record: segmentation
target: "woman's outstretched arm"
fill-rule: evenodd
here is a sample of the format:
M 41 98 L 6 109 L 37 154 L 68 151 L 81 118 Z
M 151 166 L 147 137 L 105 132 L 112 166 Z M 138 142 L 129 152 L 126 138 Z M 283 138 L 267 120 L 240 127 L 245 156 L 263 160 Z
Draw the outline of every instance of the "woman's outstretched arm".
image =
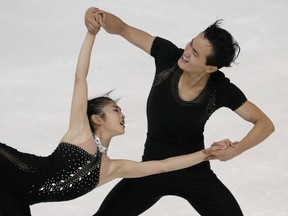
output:
M 139 162 L 128 160 L 111 160 L 110 165 L 109 171 L 100 181 L 101 185 L 106 183 L 116 178 L 135 178 L 147 176 L 155 174 L 168 172 L 186 168 L 195 165 L 204 161 L 210 155 L 204 153 L 204 150 L 197 152 L 178 156 L 172 157 L 166 159 L 141 162 Z M 213 148 L 213 150 L 217 150 L 222 149 L 228 147 L 223 144 L 211 147 L 206 151 L 210 151 L 210 148 Z
M 176 156 L 161 160 L 156 160 L 150 161 L 140 162 L 125 160 L 112 160 L 111 168 L 114 166 L 115 176 L 121 178 L 134 178 L 146 176 L 155 174 L 168 172 L 186 168 L 197 164 L 203 162 L 207 155 L 201 151 L 180 156 Z

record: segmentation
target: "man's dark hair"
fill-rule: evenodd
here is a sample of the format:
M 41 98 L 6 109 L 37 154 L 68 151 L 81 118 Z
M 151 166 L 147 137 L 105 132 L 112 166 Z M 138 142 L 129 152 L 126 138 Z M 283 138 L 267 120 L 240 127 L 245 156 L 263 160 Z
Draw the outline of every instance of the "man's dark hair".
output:
M 235 61 L 238 56 L 240 52 L 240 47 L 229 32 L 219 27 L 221 23 L 224 20 L 220 19 L 215 22 L 206 29 L 204 31 L 204 38 L 208 40 L 212 46 L 212 51 L 211 55 L 207 56 L 206 63 L 206 65 L 210 65 L 215 66 L 219 69 L 223 67 L 230 67 L 233 62 Z

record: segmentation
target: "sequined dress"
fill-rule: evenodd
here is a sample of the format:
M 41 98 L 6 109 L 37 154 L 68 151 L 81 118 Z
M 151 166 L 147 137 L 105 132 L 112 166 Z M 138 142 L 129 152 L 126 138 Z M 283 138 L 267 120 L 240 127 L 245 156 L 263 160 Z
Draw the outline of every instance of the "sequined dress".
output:
M 46 157 L 42 157 L 17 151 L 17 150 L 2 143 L 0 143 L 0 186 L 1 193 L 0 216 L 1 214 L 1 210 L 6 208 L 5 202 L 9 205 L 14 203 L 9 203 L 6 197 L 11 194 L 15 195 L 23 204 L 28 206 L 37 203 L 43 202 L 64 201 L 73 199 L 83 195 L 94 189 L 99 182 L 102 154 L 99 149 L 95 155 L 90 154 L 81 148 L 75 145 L 67 143 L 60 143 L 53 153 Z

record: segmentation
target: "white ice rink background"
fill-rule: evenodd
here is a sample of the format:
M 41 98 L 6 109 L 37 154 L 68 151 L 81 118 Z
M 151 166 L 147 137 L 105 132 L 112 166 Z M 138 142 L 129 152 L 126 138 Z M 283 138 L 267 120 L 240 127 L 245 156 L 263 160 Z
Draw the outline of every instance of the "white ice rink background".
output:
M 287 42 L 288 34 L 288 0 L 247 0 L 237 1 L 221 0 L 217 1 L 183 0 L 176 1 L 168 0 L 108 0 L 91 1 L 87 0 L 41 0 L 0 0 L 0 140 L 22 151 L 45 156 L 53 151 L 67 128 L 68 122 L 73 80 L 78 53 L 86 31 L 83 20 L 86 9 L 91 6 L 96 6 L 120 16 L 123 20 L 154 35 L 165 37 L 181 47 L 218 18 L 224 19 L 223 27 L 231 32 L 242 48 L 237 64 L 223 70 L 233 83 L 239 86 L 250 100 L 259 106 L 274 121 L 276 132 L 260 145 L 228 162 L 211 161 L 211 165 L 218 176 L 235 196 L 246 216 L 288 216 L 288 176 L 287 172 L 288 110 L 287 68 L 288 48 Z M 94 97 L 115 88 L 112 97 L 122 97 L 119 104 L 126 115 L 126 135 L 113 139 L 109 152 L 110 158 L 122 158 L 141 160 L 146 130 L 145 106 L 154 71 L 154 62 L 152 58 L 119 37 L 110 35 L 103 30 L 95 41 L 89 77 L 89 96 Z M 119 180 L 115 180 L 75 200 L 58 203 L 45 203 L 32 206 L 32 215 L 47 216 L 93 215 L 96 211 L 106 195 Z M 251 124 L 246 123 L 228 109 L 221 109 L 216 112 L 207 123 L 205 134 L 207 147 L 214 141 L 226 138 L 237 141 L 251 128 Z M 167 196 L 163 198 L 142 216 L 177 216 L 198 215 L 186 201 L 178 197 Z

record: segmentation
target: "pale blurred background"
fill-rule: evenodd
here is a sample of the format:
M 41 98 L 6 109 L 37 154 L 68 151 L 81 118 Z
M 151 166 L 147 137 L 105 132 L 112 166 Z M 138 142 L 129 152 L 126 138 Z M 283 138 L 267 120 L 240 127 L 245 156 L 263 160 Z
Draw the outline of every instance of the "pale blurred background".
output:
M 114 0 L 107 1 L 45 0 L 40 1 L 32 0 L 0 0 L 0 141 L 23 151 L 45 156 L 52 152 L 67 129 L 75 68 L 79 50 L 85 35 L 84 14 L 88 7 L 95 6 L 116 14 L 128 23 L 156 35 L 167 38 L 182 48 L 185 44 L 217 19 L 224 19 L 223 27 L 232 33 L 242 48 L 237 65 L 223 70 L 230 79 L 243 90 L 247 97 L 269 115 L 276 127 L 275 133 L 260 145 L 228 162 L 211 161 L 214 171 L 235 196 L 246 216 L 288 216 L 287 202 L 288 198 L 287 150 L 288 100 L 287 78 L 288 0 L 247 0 L 237 1 L 221 0 L 217 1 L 183 0 L 178 1 L 166 0 L 147 0 L 143 1 L 127 0 L 118 1 Z M 146 119 L 145 115 L 146 99 L 149 92 L 154 74 L 154 62 L 152 58 L 119 37 L 110 35 L 102 30 L 96 40 L 92 58 L 89 79 L 89 97 L 98 96 L 112 89 L 116 89 L 111 96 L 115 98 L 121 97 L 119 104 L 126 115 L 126 135 L 113 139 L 109 152 L 110 158 L 126 158 L 136 160 L 141 160 L 146 131 Z M 72 201 L 32 205 L 32 215 L 47 216 L 93 215 L 107 194 L 118 181 L 116 180 Z M 208 122 L 205 135 L 207 148 L 214 141 L 226 138 L 238 141 L 251 127 L 228 109 L 221 109 L 216 112 Z M 178 197 L 169 196 L 163 198 L 142 216 L 176 216 L 199 215 L 186 201 Z

